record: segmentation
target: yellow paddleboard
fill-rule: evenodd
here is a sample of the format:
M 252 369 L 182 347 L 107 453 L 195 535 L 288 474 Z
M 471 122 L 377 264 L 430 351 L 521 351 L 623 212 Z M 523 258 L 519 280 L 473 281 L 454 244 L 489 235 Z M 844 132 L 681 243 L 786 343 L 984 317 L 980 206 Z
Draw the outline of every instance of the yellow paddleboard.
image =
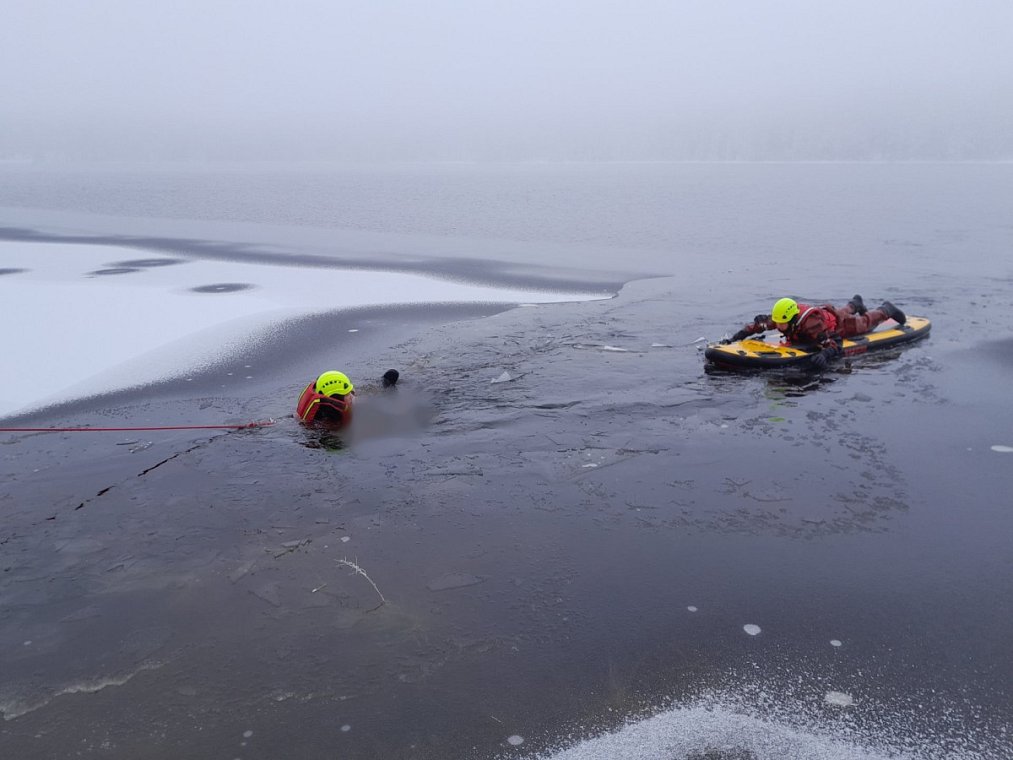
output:
M 715 365 L 730 369 L 761 369 L 777 367 L 804 366 L 810 355 L 818 350 L 817 346 L 787 345 L 780 343 L 769 343 L 753 337 L 727 344 L 710 343 L 705 350 L 705 360 Z M 909 316 L 903 326 L 892 322 L 872 332 L 844 340 L 843 349 L 845 357 L 855 356 L 872 351 L 890 348 L 926 337 L 931 330 L 931 323 L 927 318 Z

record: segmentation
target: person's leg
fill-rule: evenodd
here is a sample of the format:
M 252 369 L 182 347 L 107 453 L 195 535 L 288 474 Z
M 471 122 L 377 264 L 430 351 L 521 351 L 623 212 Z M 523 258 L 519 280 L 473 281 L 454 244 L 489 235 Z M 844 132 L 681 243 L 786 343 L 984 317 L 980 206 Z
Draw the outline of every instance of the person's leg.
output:
M 860 294 L 856 294 L 852 298 L 846 305 L 844 308 L 851 314 L 865 315 L 868 311 Z
M 835 309 L 837 320 L 837 333 L 844 338 L 849 338 L 869 332 L 888 318 L 887 314 L 881 309 L 868 310 L 865 314 L 853 314 L 850 309 Z
M 904 312 L 888 301 L 884 301 L 882 305 L 878 308 L 882 311 L 890 318 L 894 319 L 897 323 L 902 325 L 906 323 L 906 316 Z

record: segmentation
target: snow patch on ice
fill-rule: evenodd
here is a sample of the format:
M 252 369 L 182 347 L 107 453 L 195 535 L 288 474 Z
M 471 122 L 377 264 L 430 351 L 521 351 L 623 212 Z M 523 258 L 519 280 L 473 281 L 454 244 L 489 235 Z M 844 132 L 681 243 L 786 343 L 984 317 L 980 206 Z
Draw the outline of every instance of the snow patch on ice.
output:
M 747 624 L 742 627 L 744 631 L 751 636 L 755 636 L 761 633 L 761 629 L 760 626 L 753 624 Z
M 88 274 L 108 268 L 109 262 L 135 259 L 148 253 L 127 247 L 81 244 L 0 242 L 0 262 L 26 271 L 0 278 L 0 299 L 9 314 L 17 315 L 17 327 L 5 334 L 5 364 L 19 369 L 5 375 L 0 416 L 50 403 L 187 375 L 198 369 L 231 356 L 239 356 L 272 326 L 294 318 L 341 309 L 394 304 L 563 302 L 598 299 L 602 296 L 481 286 L 426 276 L 382 271 L 315 269 L 278 265 L 200 260 L 100 277 Z M 227 291 L 217 288 L 194 293 L 195 288 L 223 282 L 248 283 L 251 287 Z
M 616 730 L 582 739 L 565 741 L 560 747 L 535 756 L 540 760 L 696 760 L 726 758 L 730 760 L 785 760 L 790 757 L 817 760 L 977 760 L 1006 756 L 1008 747 L 1005 733 L 993 738 L 969 736 L 952 740 L 933 734 L 938 723 L 921 721 L 924 716 L 907 711 L 894 713 L 881 709 L 861 725 L 852 724 L 846 712 L 834 707 L 853 705 L 850 695 L 836 692 L 832 708 L 825 702 L 771 694 L 767 687 L 742 686 L 740 691 L 712 693 L 662 711 L 646 719 L 631 719 Z M 962 720 L 955 730 L 964 731 Z
M 1013 453 L 1013 447 L 1005 445 L 992 445 L 991 450 L 996 452 L 1003 453 Z

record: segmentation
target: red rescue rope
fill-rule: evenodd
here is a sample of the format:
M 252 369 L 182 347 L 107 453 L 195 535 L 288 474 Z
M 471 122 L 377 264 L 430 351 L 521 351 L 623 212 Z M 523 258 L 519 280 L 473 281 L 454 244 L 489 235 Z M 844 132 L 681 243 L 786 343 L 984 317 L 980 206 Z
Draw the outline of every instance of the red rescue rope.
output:
M 145 431 L 194 430 L 222 429 L 239 430 L 270 426 L 274 424 L 274 419 L 252 422 L 240 425 L 194 425 L 172 426 L 134 427 L 105 427 L 101 428 L 87 427 L 43 428 L 0 428 L 0 432 L 122 432 Z

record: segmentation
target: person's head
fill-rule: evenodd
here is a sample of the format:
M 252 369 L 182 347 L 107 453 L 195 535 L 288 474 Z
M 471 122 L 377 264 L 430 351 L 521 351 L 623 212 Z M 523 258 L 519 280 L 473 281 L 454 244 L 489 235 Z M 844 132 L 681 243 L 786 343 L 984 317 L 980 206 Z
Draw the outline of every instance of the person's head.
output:
M 780 298 L 773 306 L 771 312 L 771 318 L 777 329 L 783 333 L 787 331 L 800 312 L 797 302 L 790 298 Z
M 382 388 L 391 388 L 395 386 L 399 378 L 399 372 L 395 369 L 389 369 L 382 375 Z
M 353 385 L 349 379 L 344 373 L 336 371 L 328 371 L 321 374 L 317 379 L 314 386 L 315 393 L 331 397 L 344 397 L 355 392 Z

